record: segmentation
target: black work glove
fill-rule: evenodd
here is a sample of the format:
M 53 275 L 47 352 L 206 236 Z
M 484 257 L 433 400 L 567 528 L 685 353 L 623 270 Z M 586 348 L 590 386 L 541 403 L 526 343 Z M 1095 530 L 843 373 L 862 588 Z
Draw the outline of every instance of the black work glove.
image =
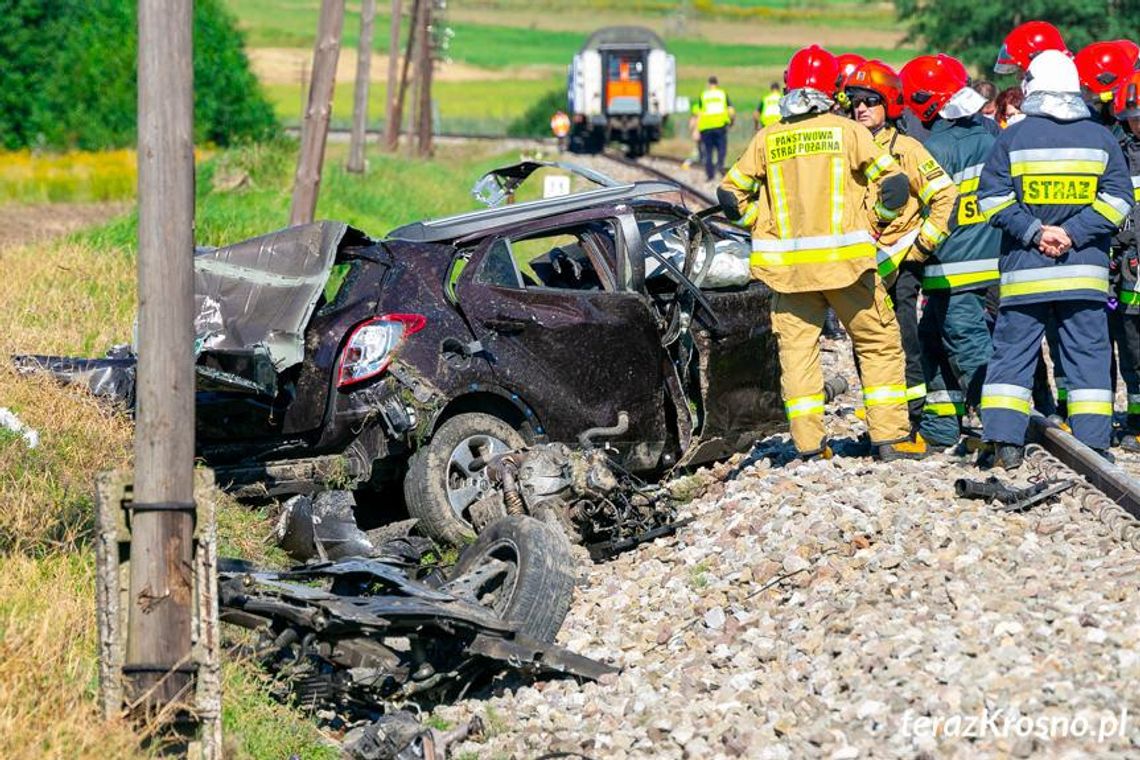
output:
M 717 198 L 726 217 L 731 221 L 735 221 L 741 218 L 741 214 L 736 196 L 728 190 L 722 187 L 717 189 Z
M 903 208 L 909 196 L 909 183 L 906 175 L 900 173 L 887 178 L 880 184 L 879 199 L 883 206 L 893 211 Z

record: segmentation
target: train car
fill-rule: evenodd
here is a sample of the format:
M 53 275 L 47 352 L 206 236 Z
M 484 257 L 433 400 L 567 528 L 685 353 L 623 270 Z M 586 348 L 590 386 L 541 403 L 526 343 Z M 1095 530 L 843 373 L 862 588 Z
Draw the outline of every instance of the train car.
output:
M 569 145 L 571 151 L 581 153 L 598 153 L 611 141 L 623 143 L 631 156 L 645 155 L 651 143 L 661 140 L 662 131 L 674 103 L 676 90 L 676 66 L 674 57 L 666 52 L 663 42 L 655 33 L 642 27 L 617 26 L 599 29 L 592 34 L 574 57 L 569 69 L 568 94 L 571 122 Z

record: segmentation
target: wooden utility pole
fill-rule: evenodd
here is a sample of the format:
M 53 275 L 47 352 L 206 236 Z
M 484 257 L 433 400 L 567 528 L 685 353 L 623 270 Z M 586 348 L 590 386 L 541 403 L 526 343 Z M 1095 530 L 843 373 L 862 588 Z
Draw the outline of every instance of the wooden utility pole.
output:
M 401 0 L 391 0 L 391 8 L 388 67 L 387 71 L 386 106 L 386 118 L 384 142 L 384 149 L 389 152 L 394 152 L 398 147 L 400 124 L 402 117 L 402 103 L 399 98 L 397 79 L 399 64 L 400 33 L 401 27 Z
M 432 119 L 431 100 L 433 61 L 433 53 L 430 36 L 433 0 L 420 0 L 420 14 L 416 25 L 417 47 L 417 59 L 416 68 L 418 101 L 416 110 L 417 118 L 417 154 L 422 157 L 430 157 L 433 151 L 432 138 Z
M 334 91 L 337 62 L 343 25 L 345 0 L 323 0 L 317 34 L 308 103 L 302 126 L 301 146 L 295 180 L 290 218 L 290 226 L 313 222 L 318 195 Z
M 361 12 L 361 24 L 354 95 L 353 125 L 347 171 L 361 173 L 365 170 L 365 149 L 369 91 L 371 71 L 371 58 L 376 0 L 363 0 Z
M 399 130 L 402 125 L 403 113 L 403 106 L 408 88 L 410 67 L 416 48 L 416 40 L 418 36 L 416 32 L 416 26 L 420 13 L 420 4 L 427 0 L 413 0 L 410 16 L 410 26 L 401 70 L 395 117 L 398 137 Z M 398 138 L 391 148 L 395 150 L 398 146 Z
M 192 0 L 138 0 L 138 256 L 139 346 L 129 600 L 129 619 L 124 673 L 128 699 L 145 717 L 173 701 L 190 701 L 193 570 L 192 545 L 195 511 L 193 496 L 194 431 L 193 285 L 194 217 Z

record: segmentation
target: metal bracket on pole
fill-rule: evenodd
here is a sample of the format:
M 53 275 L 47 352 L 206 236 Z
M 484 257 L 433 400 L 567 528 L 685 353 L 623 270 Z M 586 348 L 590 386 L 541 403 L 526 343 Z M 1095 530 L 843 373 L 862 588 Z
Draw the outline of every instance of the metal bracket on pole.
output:
M 101 472 L 96 479 L 96 584 L 101 706 L 105 719 L 123 716 L 127 698 L 123 676 L 141 672 L 160 673 L 185 673 L 194 676 L 194 696 L 186 706 L 199 731 L 187 750 L 190 756 L 210 760 L 222 757 L 221 724 L 220 630 L 218 612 L 217 548 L 213 470 L 199 468 L 195 473 L 195 502 L 134 503 L 129 471 Z M 192 638 L 192 660 L 179 663 L 149 663 L 125 665 L 130 553 L 130 514 L 144 511 L 178 511 L 196 513 L 193 550 L 194 564 L 194 608 Z

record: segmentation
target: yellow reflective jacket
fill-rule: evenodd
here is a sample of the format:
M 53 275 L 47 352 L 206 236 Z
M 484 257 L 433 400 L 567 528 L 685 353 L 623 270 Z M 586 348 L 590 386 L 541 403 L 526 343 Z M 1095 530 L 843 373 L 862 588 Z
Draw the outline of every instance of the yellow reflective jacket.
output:
M 711 86 L 702 92 L 698 104 L 698 131 L 704 131 L 724 127 L 728 125 L 732 119 L 733 115 L 730 101 L 725 91 L 717 86 Z
M 902 171 L 893 157 L 875 142 L 870 132 L 855 121 L 829 113 L 817 113 L 780 121 L 758 131 L 736 164 L 728 172 L 721 186 L 734 194 L 743 216 L 741 221 L 752 229 L 751 273 L 777 292 L 803 292 L 842 288 L 854 283 L 866 270 L 875 268 L 876 247 L 870 230 L 886 226 L 895 216 L 877 202 L 879 181 Z
M 886 125 L 874 135 L 875 142 L 891 153 L 908 177 L 910 193 L 907 203 L 877 240 L 877 266 L 880 276 L 885 279 L 891 278 L 904 260 L 923 262 L 949 234 L 949 221 L 953 212 L 958 193 L 953 181 L 919 141 L 901 133 L 893 126 Z

